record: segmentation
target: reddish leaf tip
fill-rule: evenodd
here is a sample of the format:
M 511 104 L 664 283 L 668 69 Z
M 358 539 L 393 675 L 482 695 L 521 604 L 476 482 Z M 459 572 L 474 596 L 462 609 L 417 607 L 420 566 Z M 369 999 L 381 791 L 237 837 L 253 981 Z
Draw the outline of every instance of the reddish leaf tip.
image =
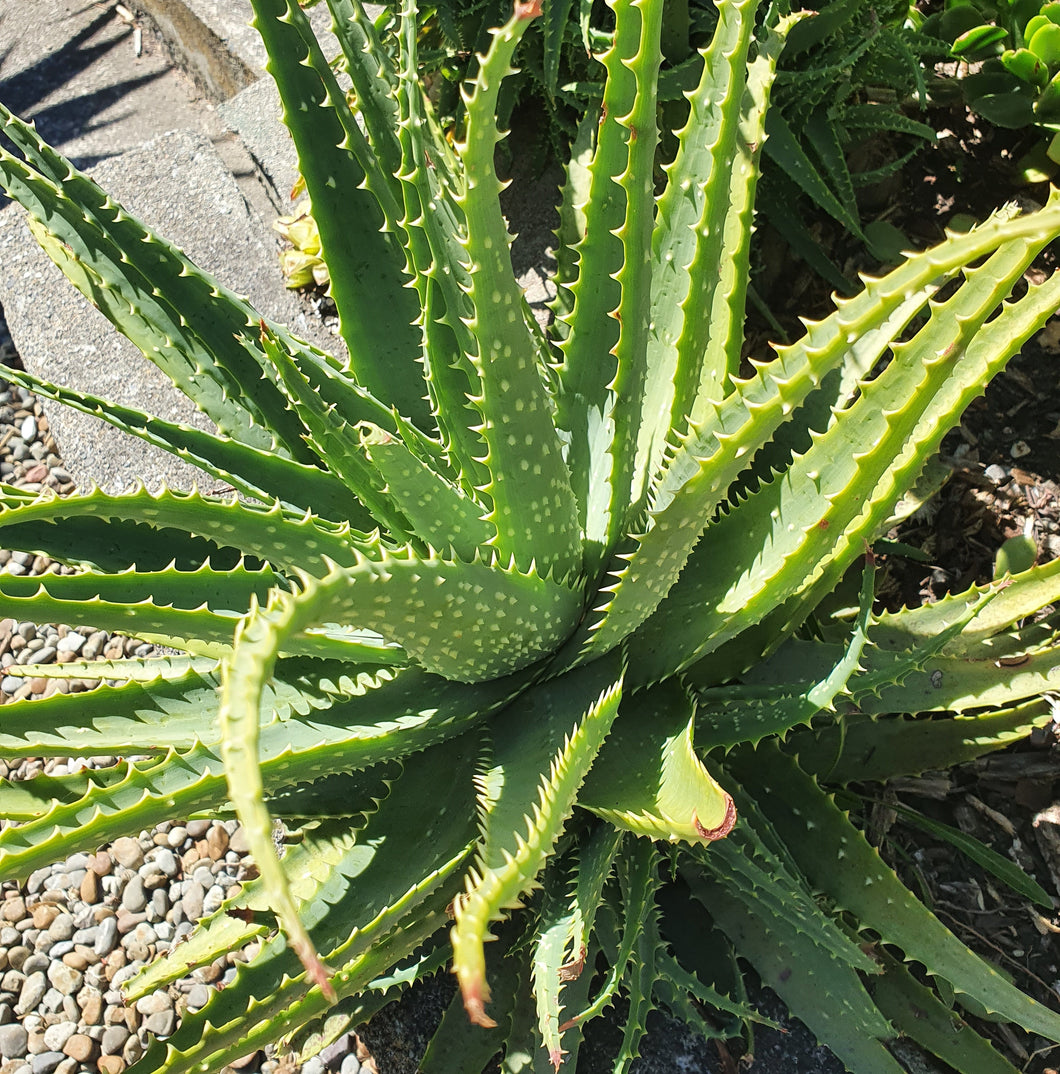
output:
M 735 805 L 731 796 L 726 793 L 726 810 L 723 820 L 716 828 L 706 829 L 700 822 L 697 815 L 693 812 L 692 823 L 696 830 L 705 841 L 712 841 L 723 838 L 731 832 L 735 824 L 737 817 Z
M 485 1028 L 493 1028 L 497 1024 L 485 1011 L 485 999 L 480 982 L 475 983 L 463 989 L 463 997 L 465 1009 L 471 1022 Z

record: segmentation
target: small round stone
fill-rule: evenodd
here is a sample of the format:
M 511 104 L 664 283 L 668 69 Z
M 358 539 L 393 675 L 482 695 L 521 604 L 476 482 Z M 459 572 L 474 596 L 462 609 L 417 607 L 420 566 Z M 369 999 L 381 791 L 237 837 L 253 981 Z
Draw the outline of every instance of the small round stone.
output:
M 56 645 L 57 651 L 62 652 L 79 653 L 83 647 L 86 641 L 85 636 L 75 631 L 68 631 L 65 636 L 59 639 Z
M 128 883 L 123 894 L 122 901 L 123 907 L 131 913 L 138 913 L 144 911 L 147 903 L 147 899 L 143 879 L 137 874 Z
M 0 1026 L 0 1056 L 4 1059 L 22 1058 L 27 1055 L 28 1047 L 28 1032 L 22 1024 L 12 1023 Z
M 174 826 L 167 834 L 167 843 L 169 848 L 177 848 L 181 847 L 188 837 L 188 831 L 186 827 L 182 826 Z
M 48 929 L 56 918 L 60 916 L 61 910 L 57 905 L 41 903 L 33 908 L 31 915 L 34 927 L 38 929 Z
M 48 988 L 47 978 L 43 972 L 39 971 L 28 976 L 21 987 L 16 1012 L 23 1015 L 37 1008 Z
M 206 837 L 206 840 L 209 850 L 210 857 L 215 860 L 222 858 L 229 848 L 230 842 L 228 834 L 223 827 L 216 825 L 211 827 Z
M 48 979 L 54 988 L 64 995 L 71 995 L 79 991 L 83 984 L 83 973 L 61 962 L 51 964 L 48 971 Z
M 126 1067 L 125 1060 L 119 1055 L 102 1055 L 97 1061 L 97 1068 L 100 1074 L 124 1074 Z
M 80 1063 L 90 1063 L 99 1056 L 100 1052 L 99 1044 L 85 1033 L 75 1033 L 67 1041 L 63 1050 L 66 1055 Z
M 130 1035 L 129 1031 L 123 1023 L 107 1026 L 104 1031 L 101 1042 L 102 1051 L 106 1055 L 120 1055 Z
M 113 843 L 110 849 L 110 856 L 120 864 L 131 869 L 137 869 L 144 863 L 144 851 L 138 840 L 130 837 L 121 837 Z
M 190 1010 L 198 1010 L 205 1006 L 209 1000 L 211 991 L 205 984 L 197 983 L 192 986 L 187 995 L 187 1003 Z
M 133 1063 L 144 1054 L 144 1048 L 139 1036 L 130 1036 L 125 1047 L 121 1049 L 121 1058 L 128 1063 Z
M 46 972 L 50 963 L 48 958 L 45 954 L 33 953 L 25 961 L 22 968 L 22 972 L 28 976 L 37 972 Z
M 168 1037 L 174 1032 L 176 1025 L 176 1013 L 172 1010 L 166 1010 L 149 1015 L 141 1025 L 144 1030 L 156 1036 L 163 1037 Z
M 164 991 L 156 991 L 138 999 L 135 1004 L 135 1009 L 141 1014 L 147 1016 L 159 1012 L 173 1009 L 173 999 Z
M 44 1044 L 49 1051 L 63 1051 L 64 1047 L 69 1039 L 77 1031 L 77 1024 L 71 1021 L 62 1021 L 49 1026 L 44 1030 Z
M 100 874 L 90 867 L 81 882 L 79 891 L 79 895 L 82 901 L 89 904 L 94 904 L 100 900 L 102 889 Z
M 197 867 L 194 871 L 192 879 L 203 887 L 204 890 L 209 888 L 213 882 L 213 873 L 208 863 Z
M 113 862 L 109 854 L 104 851 L 100 851 L 90 858 L 88 867 L 94 872 L 101 877 L 108 875 L 112 872 L 113 866 Z
M 347 1054 L 342 1061 L 340 1068 L 340 1074 L 360 1074 L 361 1066 L 360 1062 L 355 1054 Z
M 342 1034 L 329 1044 L 325 1045 L 318 1054 L 325 1067 L 331 1070 L 337 1069 L 345 1055 L 351 1050 L 352 1042 L 349 1032 Z
M 164 875 L 169 878 L 177 877 L 180 868 L 178 859 L 171 849 L 166 847 L 159 850 L 154 859 L 155 863 Z M 174 833 L 182 831 L 184 829 L 173 828 L 169 834 L 171 840 Z
M 24 899 L 20 897 L 8 899 L 0 906 L 0 920 L 11 923 L 15 923 L 24 919 L 27 915 L 27 911 Z
M 61 1062 L 66 1058 L 62 1052 L 52 1051 L 46 1051 L 33 1055 L 31 1062 L 31 1068 L 32 1074 L 53 1074 Z
M 110 916 L 100 921 L 96 940 L 93 946 L 94 953 L 102 957 L 110 953 L 118 943 L 118 925 L 116 917 Z
M 99 1025 L 103 1019 L 104 1004 L 102 994 L 97 988 L 85 987 L 76 995 L 77 1003 L 81 1011 L 83 1024 L 90 1026 Z
M 186 881 L 180 904 L 187 921 L 196 922 L 202 917 L 205 897 L 205 890 L 202 884 L 196 880 Z
M 213 913 L 220 908 L 224 901 L 225 896 L 224 889 L 219 885 L 215 884 L 207 891 L 203 901 L 203 914 L 208 915 Z
M 26 961 L 30 956 L 31 952 L 28 948 L 21 944 L 17 944 L 7 949 L 7 958 L 9 967 L 17 971 L 22 971 Z
M 249 853 L 249 844 L 246 837 L 244 829 L 240 826 L 236 826 L 230 834 L 229 849 L 239 854 L 244 854 Z
M 48 928 L 49 935 L 56 941 L 64 941 L 71 940 L 75 931 L 75 927 L 73 917 L 68 913 L 59 913 L 54 918 Z

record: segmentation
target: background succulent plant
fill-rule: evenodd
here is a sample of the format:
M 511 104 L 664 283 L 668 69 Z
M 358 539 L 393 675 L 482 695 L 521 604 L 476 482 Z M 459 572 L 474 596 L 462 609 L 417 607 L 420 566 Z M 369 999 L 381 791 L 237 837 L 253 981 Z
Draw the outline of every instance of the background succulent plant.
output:
M 74 563 L 76 574 L 0 578 L 0 605 L 19 619 L 89 621 L 173 646 L 187 655 L 63 666 L 63 673 L 103 680 L 95 691 L 7 705 L 0 743 L 6 753 L 146 756 L 108 769 L 0 787 L 0 867 L 7 878 L 168 818 L 235 808 L 262 876 L 128 987 L 138 996 L 255 937 L 265 942 L 230 985 L 144 1056 L 137 1071 L 208 1071 L 278 1038 L 310 1049 L 337 1025 L 369 1018 L 399 987 L 452 962 L 461 994 L 422 1063 L 424 1071 L 477 1070 L 503 1049 L 507 1070 L 573 1065 L 584 1024 L 624 992 L 630 1008 L 614 1069 L 629 1069 L 652 1006 L 663 1005 L 708 1035 L 735 1036 L 761 1019 L 744 1000 L 732 951 L 745 958 L 853 1071 L 902 1070 L 885 1044 L 902 1031 L 961 1071 L 1012 1069 L 943 1005 L 953 991 L 1047 1039 L 1060 1040 L 1060 1015 L 1036 1003 L 965 948 L 901 884 L 825 787 L 946 765 L 994 749 L 1051 717 L 1040 692 L 1054 681 L 1055 624 L 1031 618 L 1060 595 L 1060 567 L 1051 564 L 923 608 L 874 615 L 872 541 L 917 499 L 918 475 L 964 407 L 1060 304 L 1060 277 L 1024 288 L 1023 272 L 1060 229 L 1060 198 L 1027 217 L 1009 212 L 905 261 L 770 358 L 742 356 L 751 221 L 769 90 L 789 19 L 756 33 L 754 0 L 724 0 L 660 196 L 653 185 L 662 0 L 616 0 L 601 118 L 572 159 L 562 210 L 555 324 L 539 328 L 512 274 L 495 168 L 497 94 L 535 5 L 521 5 L 495 36 L 467 93 L 467 141 L 454 150 L 440 133 L 418 80 L 415 9 L 404 4 L 395 63 L 355 0 L 329 0 L 358 107 L 355 115 L 294 0 L 254 0 L 316 218 L 347 354 L 330 357 L 271 323 L 131 217 L 6 110 L 2 129 L 25 158 L 0 150 L 0 179 L 60 267 L 217 425 L 210 435 L 12 372 L 11 377 L 190 459 L 241 495 L 228 500 L 184 492 L 0 493 L 2 542 Z M 278 860 L 270 817 L 302 831 L 303 840 Z
M 1025 182 L 1041 182 L 1054 176 L 1060 156 L 1060 4 L 1022 0 L 1016 3 L 987 4 L 952 0 L 922 21 L 921 32 L 947 42 L 950 57 L 966 67 L 948 86 L 959 88 L 963 100 L 974 113 L 997 127 L 1016 130 L 1036 128 L 1043 134 L 1039 143 L 1024 154 L 1017 163 Z

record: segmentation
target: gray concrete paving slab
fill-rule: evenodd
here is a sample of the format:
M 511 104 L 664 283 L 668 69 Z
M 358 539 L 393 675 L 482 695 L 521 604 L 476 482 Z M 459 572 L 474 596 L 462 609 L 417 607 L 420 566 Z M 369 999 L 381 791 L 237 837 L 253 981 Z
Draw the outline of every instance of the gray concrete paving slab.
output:
M 113 5 L 70 0 L 41 3 L 37 0 L 4 0 L 0 5 L 0 100 L 15 113 L 34 121 L 44 138 L 84 169 L 139 145 L 162 132 L 176 128 L 209 129 L 218 136 L 224 131 L 212 108 L 199 98 L 184 74 L 173 66 L 158 37 L 147 27 L 124 22 Z
M 132 212 L 185 250 L 199 266 L 216 275 L 229 287 L 248 296 L 265 315 L 289 324 L 298 335 L 314 335 L 322 345 L 330 342 L 321 328 L 309 324 L 296 297 L 285 289 L 277 268 L 277 245 L 260 219 L 251 213 L 236 183 L 204 135 L 178 130 L 102 164 L 94 171 L 97 181 Z M 15 345 L 26 368 L 42 378 L 147 411 L 167 420 L 187 422 L 205 430 L 212 426 L 134 346 L 120 337 L 102 315 L 75 291 L 30 236 L 20 210 L 13 207 L 0 214 L 0 261 L 6 268 L 0 279 L 0 298 Z M 159 449 L 152 448 L 96 419 L 60 406 L 45 407 L 68 469 L 83 486 L 91 482 L 114 492 L 140 479 L 153 488 L 164 482 L 174 487 L 213 487 L 214 480 Z

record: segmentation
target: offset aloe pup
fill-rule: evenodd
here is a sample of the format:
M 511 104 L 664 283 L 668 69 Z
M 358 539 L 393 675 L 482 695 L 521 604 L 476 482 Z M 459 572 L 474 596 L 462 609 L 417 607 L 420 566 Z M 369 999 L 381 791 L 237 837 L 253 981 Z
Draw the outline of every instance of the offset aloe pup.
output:
M 241 494 L 226 500 L 188 492 L 0 493 L 0 542 L 73 563 L 75 574 L 0 578 L 0 613 L 37 621 L 88 622 L 173 646 L 187 655 L 62 668 L 103 683 L 90 693 L 5 706 L 0 746 L 7 754 L 147 756 L 111 768 L 0 788 L 0 867 L 7 878 L 170 818 L 233 811 L 244 821 L 261 876 L 128 987 L 134 999 L 255 938 L 263 945 L 232 983 L 143 1057 L 135 1071 L 210 1071 L 273 1040 L 306 1054 L 385 1005 L 402 985 L 451 966 L 460 990 L 421 1066 L 427 1072 L 478 1070 L 503 1051 L 505 1070 L 573 1069 L 584 1026 L 623 994 L 629 1008 L 614 1070 L 630 1069 L 652 1008 L 663 1007 L 708 1036 L 752 1036 L 734 953 L 747 960 L 854 1072 L 901 1071 L 887 1043 L 904 1033 L 968 1074 L 1014 1069 L 940 997 L 961 998 L 1048 1040 L 1060 1040 L 1060 1015 L 1029 998 L 963 946 L 900 884 L 826 788 L 948 765 L 1004 745 L 1050 717 L 1040 692 L 1055 683 L 1056 625 L 1033 613 L 1060 598 L 1060 564 L 915 610 L 874 615 L 872 542 L 919 502 L 925 466 L 969 402 L 1060 304 L 1060 276 L 1025 288 L 1024 270 L 1060 229 L 1060 198 L 1030 216 L 1008 212 L 905 261 L 771 355 L 741 356 L 757 164 L 770 85 L 788 21 L 756 32 L 754 0 L 725 0 L 661 194 L 652 186 L 663 0 L 617 0 L 602 114 L 586 117 L 563 195 L 554 325 L 539 329 L 513 276 L 494 163 L 497 94 L 535 5 L 518 5 L 467 87 L 468 141 L 454 150 L 440 134 L 417 81 L 416 26 L 410 1 L 391 39 L 381 41 L 356 0 L 329 0 L 353 91 L 348 99 L 294 0 L 254 0 L 316 217 L 346 352 L 331 357 L 290 336 L 135 220 L 6 111 L 2 130 L 25 158 L 0 152 L 1 180 L 61 269 L 217 424 L 210 435 L 12 372 L 11 378 L 172 450 Z M 271 839 L 273 818 L 303 838 L 279 861 Z

